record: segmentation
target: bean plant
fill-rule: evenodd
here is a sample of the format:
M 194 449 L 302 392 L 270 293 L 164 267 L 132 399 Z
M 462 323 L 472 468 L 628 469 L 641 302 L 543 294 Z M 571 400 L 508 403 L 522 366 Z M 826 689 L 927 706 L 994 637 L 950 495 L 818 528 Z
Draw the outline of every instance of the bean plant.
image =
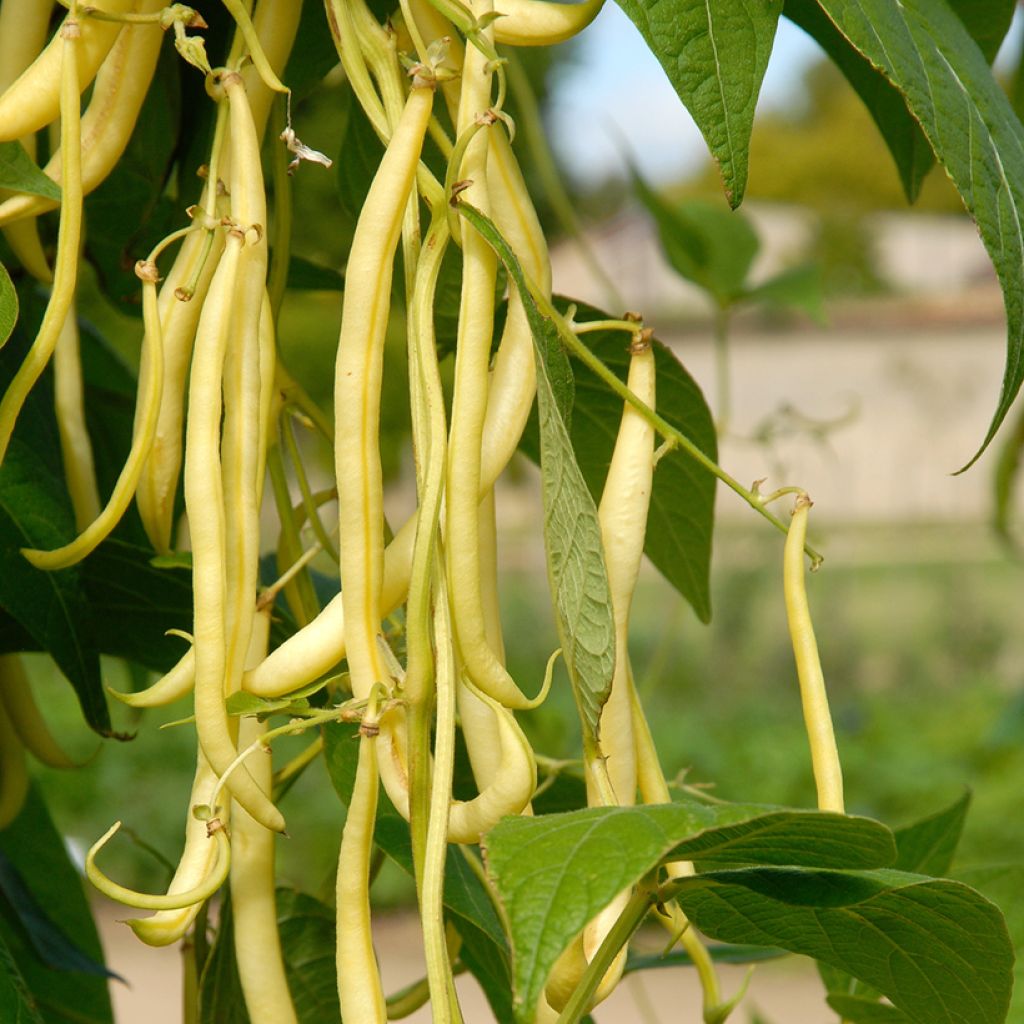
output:
M 138 687 L 110 697 L 139 710 L 175 703 L 197 744 L 180 851 L 169 885 L 135 889 L 116 881 L 106 845 L 125 842 L 115 821 L 83 858 L 89 885 L 120 904 L 140 942 L 184 950 L 184 1020 L 374 1024 L 428 1007 L 435 1022 L 463 1021 L 454 976 L 472 973 L 501 1024 L 584 1021 L 629 973 L 669 962 L 692 965 L 704 996 L 678 1019 L 725 1022 L 745 992 L 720 984 L 715 965 L 795 952 L 817 960 L 831 1012 L 847 1023 L 988 1024 L 1024 1019 L 1011 1001 L 1021 868 L 958 869 L 953 860 L 967 799 L 898 829 L 846 813 L 842 773 L 807 595 L 806 575 L 823 557 L 806 542 L 813 480 L 744 487 L 717 464 L 714 424 L 698 386 L 639 311 L 600 310 L 557 293 L 544 232 L 520 168 L 517 112 L 537 145 L 536 112 L 516 49 L 559 45 L 585 29 L 603 1 L 522 0 L 210 0 L 194 8 L 158 0 L 2 0 L 0 7 L 0 344 L 0 964 L 4 1021 L 111 1021 L 106 973 L 83 891 L 25 762 L 74 767 L 40 712 L 21 652 L 46 651 L 71 685 L 87 724 L 116 744 L 98 657 L 122 658 Z M 989 68 L 1015 7 L 1011 0 L 785 0 L 625 0 L 620 0 L 704 134 L 733 208 L 743 200 L 752 117 L 780 15 L 817 38 L 870 108 L 911 200 L 934 161 L 941 162 L 976 221 L 1005 294 L 1009 346 L 1003 387 L 978 457 L 997 431 L 1024 379 L 1024 131 Z M 775 544 L 817 799 L 813 809 L 730 802 L 666 779 L 634 682 L 629 655 L 630 604 L 644 553 L 704 621 L 711 617 L 708 581 L 716 480 L 764 520 L 763 544 Z M 500 614 L 495 485 L 518 450 L 539 464 L 544 553 L 559 646 L 529 679 L 510 675 Z M 327 764 L 340 844 L 333 902 L 277 885 L 275 861 L 295 780 L 318 758 Z M 386 857 L 414 878 L 426 977 L 399 992 L 385 989 L 373 940 L 371 886 Z M 341 292 L 332 402 L 316 402 L 278 349 L 283 302 L 316 303 Z M 721 314 L 750 296 L 745 258 L 683 231 L 674 262 L 715 296 Z M 321 216 L 349 243 L 341 269 L 296 255 L 307 227 L 293 213 L 293 198 L 337 173 L 341 199 Z M 555 686 L 572 688 L 582 745 L 570 764 L 533 749 L 522 727 Z M 126 360 L 76 310 L 98 294 L 142 321 Z M 385 467 L 398 443 L 414 468 L 416 508 L 404 522 L 385 517 Z M 326 82 L 345 110 L 341 138 L 299 138 L 295 123 Z M 645 922 L 664 930 L 664 956 L 640 956 L 629 943 Z M 408 438 L 382 425 L 395 403 L 408 409 Z M 332 451 L 330 482 L 323 485 L 316 445 Z M 568 207 L 555 171 L 553 202 Z

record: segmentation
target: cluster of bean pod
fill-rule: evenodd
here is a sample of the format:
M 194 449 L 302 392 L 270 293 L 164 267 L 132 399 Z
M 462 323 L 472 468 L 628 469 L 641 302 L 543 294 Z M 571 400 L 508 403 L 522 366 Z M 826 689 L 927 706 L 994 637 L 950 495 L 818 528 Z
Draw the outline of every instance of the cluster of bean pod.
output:
M 197 758 L 182 856 L 167 892 L 151 895 L 124 889 L 95 864 L 117 824 L 88 852 L 87 873 L 102 892 L 153 915 L 128 921 L 141 940 L 159 946 L 185 938 L 205 901 L 228 881 L 235 921 L 235 952 L 249 1016 L 255 1024 L 296 1021 L 280 951 L 274 907 L 274 841 L 286 823 L 271 797 L 271 740 L 339 716 L 361 722 L 356 780 L 342 835 L 337 876 L 337 969 L 342 1016 L 353 1024 L 387 1020 L 388 1010 L 372 941 L 369 892 L 375 816 L 380 786 L 410 823 L 434 1020 L 460 1020 L 441 908 L 442 869 L 449 844 L 475 845 L 505 814 L 529 814 L 538 779 L 534 753 L 515 716 L 542 703 L 552 674 L 531 698 L 507 670 L 498 608 L 494 484 L 516 451 L 537 387 L 534 346 L 525 308 L 512 286 L 501 336 L 494 345 L 497 257 L 489 244 L 452 210 L 456 195 L 492 219 L 538 294 L 551 297 L 547 245 L 510 143 L 500 46 L 548 45 L 571 37 L 594 18 L 601 0 L 565 5 L 537 0 L 405 0 L 386 26 L 359 0 L 326 0 L 326 19 L 349 84 L 385 150 L 359 216 L 348 259 L 335 380 L 333 429 L 277 362 L 268 214 L 261 155 L 268 116 L 300 22 L 300 0 L 223 0 L 238 27 L 224 67 L 206 65 L 202 12 L 156 0 L 104 0 L 99 9 L 74 2 L 48 43 L 49 0 L 3 0 L 0 10 L 0 140 L 22 139 L 31 151 L 36 133 L 60 122 L 53 155 L 43 170 L 61 189 L 57 248 L 52 266 L 40 242 L 36 219 L 59 204 L 31 194 L 0 199 L 0 227 L 25 270 L 52 288 L 40 331 L 0 404 L 0 460 L 26 396 L 52 359 L 64 464 L 79 535 L 60 550 L 25 552 L 39 569 L 59 569 L 81 560 L 107 537 L 134 498 L 154 550 L 168 554 L 176 542 L 175 495 L 182 485 L 193 568 L 194 614 L 189 651 L 150 689 L 120 697 L 136 707 L 153 707 L 193 694 Z M 85 427 L 74 301 L 81 243 L 83 196 L 104 181 L 128 143 L 169 30 L 180 54 L 204 74 L 217 119 L 202 195 L 181 228 L 139 263 L 144 327 L 132 446 L 113 493 L 101 504 Z M 588 802 L 595 806 L 667 801 L 670 795 L 632 682 L 627 639 L 630 605 L 641 560 L 655 461 L 654 422 L 627 402 L 598 512 L 617 635 L 614 680 L 600 719 L 599 749 L 585 759 Z M 385 340 L 394 290 L 405 290 L 417 510 L 386 544 L 379 426 Z M 41 727 L 16 659 L 0 659 L 0 753 L 5 781 L 26 746 L 43 759 L 63 760 Z M 280 499 L 284 477 L 281 444 L 291 451 L 316 541 L 306 552 L 284 481 L 279 586 L 259 590 L 260 508 L 268 469 Z M 233 693 L 280 699 L 322 679 L 345 660 L 348 670 L 328 711 L 271 732 L 258 719 L 229 713 Z M 629 896 L 626 891 L 585 928 L 556 965 L 535 1019 L 555 1022 Z M 454 242 L 462 249 L 462 282 L 450 414 L 442 386 L 434 337 L 435 292 L 444 252 Z M 295 405 L 332 434 L 337 487 L 312 495 L 290 430 Z M 339 594 L 320 610 L 299 584 L 310 555 L 334 548 L 317 508 L 336 499 Z M 655 361 L 648 329 L 631 325 L 628 389 L 647 411 L 655 406 Z M 721 1003 L 708 955 L 677 907 L 663 915 L 701 970 L 707 1014 Z M 478 793 L 466 802 L 451 798 L 455 722 L 464 736 Z M 268 655 L 271 615 L 282 588 L 301 627 Z M 382 634 L 382 619 L 404 605 L 404 664 Z M 449 162 L 442 182 L 421 159 L 428 134 Z M 593 1001 L 604 999 L 622 976 L 624 950 L 603 978 Z M 274 146 L 327 162 L 297 141 L 289 126 Z M 404 281 L 391 280 L 398 245 L 402 245 Z M 80 95 L 92 83 L 84 114 Z

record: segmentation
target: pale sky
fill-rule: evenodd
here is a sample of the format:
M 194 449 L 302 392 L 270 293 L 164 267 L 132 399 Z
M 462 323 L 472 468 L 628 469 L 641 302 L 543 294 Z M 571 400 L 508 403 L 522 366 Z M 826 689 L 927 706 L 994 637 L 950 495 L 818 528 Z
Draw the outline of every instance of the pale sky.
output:
M 579 38 L 574 62 L 555 83 L 547 124 L 549 135 L 562 162 L 581 183 L 595 182 L 625 167 L 616 149 L 624 136 L 644 175 L 654 182 L 672 182 L 700 163 L 706 154 L 706 144 L 639 33 L 617 5 L 609 0 L 594 23 Z M 785 19 L 781 18 L 758 109 L 798 102 L 801 73 L 821 52 L 816 43 Z M 1017 26 L 1009 33 L 1010 47 L 1017 36 Z
M 702 161 L 706 150 L 702 137 L 635 27 L 615 3 L 607 2 L 597 20 L 579 37 L 574 63 L 554 82 L 547 124 L 550 137 L 561 160 L 581 182 L 594 182 L 625 166 L 616 151 L 619 137 L 625 137 L 645 176 L 655 182 L 673 181 Z M 820 52 L 815 42 L 782 18 L 760 100 L 762 106 L 783 104 L 794 99 L 801 72 Z

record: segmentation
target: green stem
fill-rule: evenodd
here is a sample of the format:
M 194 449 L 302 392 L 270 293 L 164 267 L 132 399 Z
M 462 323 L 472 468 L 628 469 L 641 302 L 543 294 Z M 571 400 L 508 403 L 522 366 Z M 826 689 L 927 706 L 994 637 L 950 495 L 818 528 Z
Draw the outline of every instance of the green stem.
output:
M 318 513 L 318 506 L 307 476 L 290 417 L 284 416 L 281 423 L 281 431 L 301 494 L 306 516 L 316 538 L 325 552 L 329 554 L 333 562 L 337 563 L 339 559 L 338 552 L 327 533 Z
M 783 533 L 788 533 L 788 525 L 768 510 L 760 493 L 744 486 L 703 452 L 696 444 L 637 397 L 620 378 L 601 361 L 573 332 L 549 299 L 527 278 L 531 293 L 542 313 L 553 322 L 565 347 L 582 362 L 617 395 L 632 406 L 667 440 L 682 450 L 737 494 L 756 511 Z M 804 550 L 815 566 L 820 565 L 824 557 L 815 549 L 806 544 Z
M 386 1003 L 388 1020 L 397 1020 L 405 1018 L 426 1004 L 430 997 L 428 979 L 422 978 L 387 997 Z M 453 977 L 467 972 L 468 968 L 462 962 L 457 962 L 452 968 Z
M 580 982 L 557 1019 L 557 1024 L 578 1024 L 586 1014 L 594 994 L 619 951 L 640 926 L 654 902 L 654 894 L 642 884 L 631 898 L 601 944 L 584 973 Z
M 267 468 L 270 475 L 272 490 L 281 528 L 278 550 L 278 561 L 279 571 L 286 569 L 303 555 L 303 547 L 295 523 L 284 463 L 279 444 L 275 444 L 267 451 Z M 308 624 L 318 613 L 319 607 L 314 588 L 307 572 L 303 571 L 285 585 L 285 594 L 290 610 L 300 626 Z

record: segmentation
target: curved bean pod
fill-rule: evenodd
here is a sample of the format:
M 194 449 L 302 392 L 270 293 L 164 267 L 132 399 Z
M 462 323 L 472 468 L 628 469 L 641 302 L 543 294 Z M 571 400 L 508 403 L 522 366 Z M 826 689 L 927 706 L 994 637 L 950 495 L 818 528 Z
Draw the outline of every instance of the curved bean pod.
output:
M 81 131 L 81 169 L 83 194 L 87 195 L 102 183 L 111 172 L 127 146 L 156 69 L 163 33 L 158 23 L 125 25 L 99 68 L 89 104 L 82 116 Z M 35 195 L 21 194 L 0 203 L 0 226 L 57 208 L 58 201 Z M 58 184 L 62 181 L 63 167 L 62 154 L 59 149 L 42 170 Z M 139 13 L 154 13 L 164 7 L 164 0 L 145 0 L 139 6 Z
M 0 95 L 0 141 L 10 141 L 37 131 L 64 115 L 61 89 L 64 29 L 70 24 L 77 24 L 80 33 L 79 46 L 80 55 L 70 87 L 77 98 L 94 79 L 100 66 L 112 47 L 123 27 L 121 23 L 102 20 L 85 16 L 76 22 L 68 15 L 63 24 L 32 64 Z M 106 0 L 105 9 L 114 14 L 125 13 L 131 6 L 132 0 Z
M 110 898 L 124 904 L 142 909 L 163 910 L 181 910 L 200 904 L 216 892 L 227 878 L 231 860 L 230 847 L 225 826 L 218 817 L 202 823 L 209 838 L 215 839 L 217 859 L 209 875 L 191 889 L 173 893 L 159 894 L 142 893 L 120 885 L 109 878 L 96 866 L 95 860 L 101 850 L 120 828 L 122 823 L 118 821 L 91 847 L 86 856 L 85 865 L 86 876 L 94 887 Z
M 2 703 L 0 703 L 0 830 L 7 827 L 19 814 L 24 804 L 28 792 L 29 784 L 25 748 L 13 726 Z
M 37 336 L 0 402 L 0 464 L 6 454 L 15 423 L 26 398 L 49 362 L 73 302 L 77 280 L 82 218 L 81 176 L 79 163 L 80 93 L 78 86 L 78 49 L 80 42 L 80 25 L 69 17 L 45 52 L 60 55 L 59 73 L 56 77 L 60 84 L 61 146 L 68 155 L 67 180 L 64 189 L 58 231 L 58 242 L 53 287 Z M 25 133 L 19 130 L 13 137 Z
M 38 569 L 57 570 L 75 564 L 89 554 L 105 539 L 118 523 L 131 502 L 144 463 L 150 451 L 155 433 L 161 398 L 163 361 L 161 331 L 157 305 L 156 285 L 158 274 L 155 263 L 140 260 L 135 269 L 143 284 L 143 313 L 145 329 L 141 358 L 139 384 L 139 400 L 137 404 L 131 449 L 108 501 L 100 513 L 73 541 L 54 550 L 22 549 L 23 555 Z
M 497 42 L 518 46 L 542 46 L 553 45 L 570 39 L 588 26 L 602 9 L 604 0 L 585 0 L 579 3 L 563 3 L 546 0 L 498 0 L 496 7 L 503 16 L 494 22 L 494 35 Z
M 210 842 L 206 823 L 189 812 L 186 823 L 183 852 L 167 892 L 171 896 L 196 890 L 211 874 L 219 856 L 217 845 Z M 149 917 L 125 920 L 138 938 L 149 946 L 166 946 L 179 941 L 191 926 L 203 905 L 201 900 L 179 908 L 159 910 Z M 189 799 L 189 808 L 199 805 L 209 806 L 218 780 L 200 749 L 197 753 L 197 764 Z
M 14 654 L 0 656 L 0 701 L 12 727 L 26 749 L 40 762 L 54 769 L 72 769 L 79 766 L 58 744 L 39 709 L 32 692 L 31 685 L 20 658 Z

